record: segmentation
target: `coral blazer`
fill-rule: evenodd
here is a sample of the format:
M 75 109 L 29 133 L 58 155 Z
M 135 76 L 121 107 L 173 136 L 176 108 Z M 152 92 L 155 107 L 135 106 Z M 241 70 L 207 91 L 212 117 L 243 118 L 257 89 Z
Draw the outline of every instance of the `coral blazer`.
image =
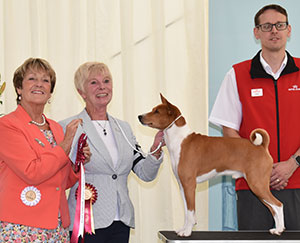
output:
M 0 221 L 2 221 L 36 227 L 50 229 L 56 228 L 58 224 L 58 217 L 60 212 L 63 228 L 69 227 L 70 220 L 65 190 L 75 184 L 79 177 L 73 172 L 69 158 L 60 146 L 52 147 L 44 135 L 37 126 L 30 123 L 31 119 L 20 104 L 15 111 L 0 118 Z M 60 125 L 56 122 L 50 119 L 46 119 L 54 136 L 57 145 L 63 140 L 64 134 Z

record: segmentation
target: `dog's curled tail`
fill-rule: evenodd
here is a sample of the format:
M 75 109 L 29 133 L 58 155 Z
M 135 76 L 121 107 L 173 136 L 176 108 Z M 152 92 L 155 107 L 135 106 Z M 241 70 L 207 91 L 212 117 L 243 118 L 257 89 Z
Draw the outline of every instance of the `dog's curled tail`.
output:
M 257 128 L 252 131 L 250 135 L 250 140 L 253 144 L 259 146 L 257 145 L 261 145 L 266 149 L 268 149 L 269 143 L 270 142 L 269 135 L 266 130 L 259 128 Z

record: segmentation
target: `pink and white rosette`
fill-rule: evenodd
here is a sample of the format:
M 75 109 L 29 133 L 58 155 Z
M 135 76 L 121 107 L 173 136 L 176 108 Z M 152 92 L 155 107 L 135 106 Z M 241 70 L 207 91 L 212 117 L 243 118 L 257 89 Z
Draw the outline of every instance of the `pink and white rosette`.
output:
M 97 201 L 98 195 L 96 187 L 89 183 L 85 183 L 85 187 L 84 196 L 85 200 L 84 217 L 84 222 L 85 220 L 84 227 L 84 232 L 86 233 L 93 234 L 91 233 L 95 234 L 94 223 L 93 212 L 92 205 Z M 78 192 L 79 187 L 78 187 L 75 193 L 75 197 L 77 200 L 78 196 Z
M 78 190 L 78 194 L 77 198 L 75 215 L 73 229 L 72 236 L 70 242 L 73 243 L 77 243 L 80 236 L 82 237 L 82 241 L 83 243 L 84 235 L 84 226 L 85 220 L 84 222 L 85 206 L 85 177 L 84 170 L 85 170 L 83 165 L 85 160 L 85 157 L 83 152 L 83 148 L 86 144 L 87 137 L 85 133 L 82 133 L 79 138 L 78 140 L 77 149 L 77 153 L 76 157 L 75 166 L 78 169 L 80 169 L 80 173 Z

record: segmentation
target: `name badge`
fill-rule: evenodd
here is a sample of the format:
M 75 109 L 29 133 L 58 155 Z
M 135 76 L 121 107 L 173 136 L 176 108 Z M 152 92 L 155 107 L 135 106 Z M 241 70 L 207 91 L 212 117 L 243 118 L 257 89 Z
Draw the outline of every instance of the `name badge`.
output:
M 259 89 L 251 89 L 251 97 L 259 97 L 263 96 L 263 89 L 261 88 L 257 88 Z

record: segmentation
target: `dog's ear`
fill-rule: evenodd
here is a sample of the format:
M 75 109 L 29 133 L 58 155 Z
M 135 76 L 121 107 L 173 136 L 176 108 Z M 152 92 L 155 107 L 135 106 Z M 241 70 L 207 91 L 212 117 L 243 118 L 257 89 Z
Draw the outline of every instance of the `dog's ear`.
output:
M 160 94 L 162 103 L 163 104 L 165 105 L 172 110 L 174 108 L 174 104 L 173 106 L 162 94 Z
M 168 106 L 168 107 L 172 107 L 173 105 L 161 94 L 160 93 L 162 104 L 164 104 Z
M 161 100 L 163 104 L 167 104 L 168 102 L 164 96 L 160 93 Z
M 177 116 L 181 114 L 178 108 L 170 103 L 160 92 L 160 95 L 162 103 L 163 104 L 167 106 L 167 110 L 169 115 L 175 114 Z

